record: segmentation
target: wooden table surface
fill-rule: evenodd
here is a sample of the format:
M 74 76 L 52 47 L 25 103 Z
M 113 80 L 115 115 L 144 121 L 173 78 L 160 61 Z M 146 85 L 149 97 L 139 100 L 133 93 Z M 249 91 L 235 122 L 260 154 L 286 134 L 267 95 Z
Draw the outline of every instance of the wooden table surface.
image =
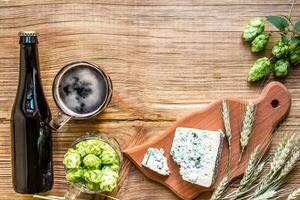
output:
M 10 113 L 17 87 L 19 50 L 17 32 L 23 30 L 35 30 L 40 33 L 39 42 L 41 74 L 44 89 L 53 114 L 57 111 L 51 92 L 52 82 L 56 73 L 68 62 L 76 60 L 84 60 L 96 63 L 104 67 L 112 78 L 114 89 L 113 100 L 104 113 L 92 119 L 83 121 L 72 121 L 58 132 L 53 134 L 54 142 L 54 159 L 55 181 L 54 187 L 50 194 L 62 196 L 68 185 L 64 177 L 64 171 L 62 163 L 63 155 L 69 145 L 78 137 L 88 131 L 97 130 L 105 132 L 117 138 L 124 149 L 140 129 L 145 130 L 139 137 L 144 140 L 148 140 L 165 129 L 176 120 L 189 113 L 205 106 L 210 102 L 218 98 L 234 96 L 250 100 L 256 98 L 262 89 L 262 85 L 252 86 L 246 83 L 246 75 L 250 66 L 258 56 L 251 54 L 249 47 L 240 40 L 241 31 L 246 21 L 252 17 L 287 13 L 290 5 L 288 0 L 263 1 L 259 0 L 240 0 L 206 1 L 202 0 L 146 1 L 126 0 L 128 1 L 56 0 L 37 1 L 31 0 L 10 1 L 4 0 L 0 2 L 0 143 L 0 199 L 26 199 L 16 195 L 12 189 L 10 155 Z M 127 168 L 128 174 L 116 195 L 117 198 L 126 200 L 141 199 L 178 199 L 175 195 L 164 187 L 144 177 L 134 166 L 129 164 Z M 300 130 L 300 68 L 294 68 L 284 82 L 291 93 L 293 100 L 289 117 L 275 133 L 272 151 L 284 134 Z M 300 185 L 300 164 L 289 178 L 288 183 L 293 186 Z M 300 19 L 300 3 L 294 7 L 294 17 Z M 270 56 L 270 49 L 276 37 L 273 37 L 264 54 Z M 199 196 L 199 199 L 206 199 L 209 195 Z M 268 25 L 267 29 L 275 30 Z M 266 82 L 271 81 L 271 76 Z

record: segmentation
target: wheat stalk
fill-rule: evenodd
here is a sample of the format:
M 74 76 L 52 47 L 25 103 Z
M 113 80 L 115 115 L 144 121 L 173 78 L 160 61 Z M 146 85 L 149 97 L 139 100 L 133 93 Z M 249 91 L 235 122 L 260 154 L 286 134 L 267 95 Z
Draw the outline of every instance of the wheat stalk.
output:
M 211 200 L 218 200 L 222 199 L 222 196 L 226 190 L 228 185 L 230 181 L 231 180 L 227 177 L 229 176 L 225 176 L 221 181 L 218 186 L 213 193 L 210 199 Z
M 257 166 L 255 171 L 253 175 L 253 179 L 251 183 L 253 183 L 259 176 L 262 172 L 265 165 L 265 162 L 260 163 L 258 166 Z
M 263 180 L 262 183 L 270 181 L 272 180 L 278 171 L 280 171 L 285 164 L 287 160 L 290 153 L 294 147 L 294 143 L 293 141 L 295 137 L 295 134 L 291 135 L 293 136 L 287 137 L 287 135 L 279 145 L 274 155 L 270 165 L 270 169 L 268 173 Z M 264 184 L 260 184 L 262 185 Z
M 290 194 L 289 195 L 287 198 L 287 200 L 295 200 L 299 198 L 300 198 L 300 188 L 299 188 L 295 190 Z
M 229 148 L 229 153 L 231 159 L 231 130 L 230 117 L 229 106 L 226 100 L 223 100 L 222 103 L 222 110 L 223 122 L 225 130 L 225 132 Z
M 238 193 L 244 191 L 251 180 L 255 171 L 255 168 L 258 161 L 258 156 L 259 156 L 261 152 L 259 146 L 257 146 L 251 154 L 249 158 L 247 169 L 246 169 L 243 177 L 240 183 L 240 185 L 237 191 Z
M 240 162 L 242 158 L 243 153 L 245 149 L 248 144 L 251 132 L 253 127 L 255 111 L 255 107 L 254 103 L 251 102 L 247 104 L 245 112 L 243 117 L 242 126 L 242 130 L 240 134 L 241 135 L 240 140 L 241 149 L 239 161 Z
M 285 165 L 280 173 L 279 177 L 276 179 L 280 180 L 287 176 L 290 171 L 294 168 L 296 164 L 299 159 L 300 155 L 300 152 L 297 150 L 295 150 L 292 154 L 290 158 Z
M 248 164 L 243 177 L 241 181 L 240 182 L 240 186 L 235 190 L 226 196 L 224 197 L 227 199 L 238 198 L 242 196 L 249 191 L 249 187 L 250 188 L 252 183 L 258 178 L 263 169 L 265 162 L 261 162 L 260 164 L 261 156 L 261 150 L 260 146 L 257 146 L 253 151 L 250 156 L 249 159 Z
M 258 184 L 255 184 L 255 182 L 261 174 L 266 161 L 261 161 L 262 156 L 260 147 L 256 147 L 249 157 L 248 165 L 243 177 L 238 188 L 229 194 L 224 197 L 224 193 L 227 187 L 219 186 L 221 188 L 226 188 L 217 192 L 212 199 L 237 200 L 243 200 L 248 199 L 252 200 L 275 199 L 282 195 L 278 190 L 283 183 L 286 177 L 292 170 L 296 165 L 297 162 L 300 157 L 300 151 L 299 147 L 300 142 L 300 138 L 294 134 L 289 137 L 286 136 L 283 140 L 278 146 L 271 161 L 271 165 L 267 175 L 263 176 Z M 290 198 L 294 197 L 291 193 Z
M 279 170 L 283 167 L 291 152 L 294 148 L 295 142 L 295 134 L 293 134 L 286 142 L 284 138 L 284 145 L 280 145 L 280 150 L 278 153 L 276 152 L 271 163 L 270 170 L 273 173 L 277 172 Z
M 273 156 L 273 161 L 272 159 L 271 165 L 272 167 L 272 163 L 275 163 L 276 162 L 276 158 L 278 158 L 282 153 L 282 152 L 284 149 L 289 139 L 288 135 L 285 135 L 285 136 L 281 143 L 279 144 L 278 145 L 275 152 Z
M 289 159 L 284 166 L 280 172 L 279 176 L 271 183 L 273 189 L 277 190 L 283 183 L 286 177 L 292 170 L 295 167 L 300 155 L 299 149 L 295 149 L 292 153 Z
M 236 192 L 236 198 L 242 197 L 245 194 L 249 192 L 254 188 L 252 184 L 258 179 L 262 172 L 265 165 L 265 162 L 263 162 L 259 164 L 254 170 L 255 170 L 253 174 L 253 175 L 245 187 L 240 190 L 241 191 Z
M 296 163 L 299 157 L 299 150 L 297 147 L 298 143 L 299 140 L 295 138 L 295 134 L 294 134 L 289 138 L 288 139 L 284 138 L 284 139 L 278 147 L 275 153 L 271 163 L 270 169 L 267 175 L 263 177 L 261 181 L 257 186 L 255 191 L 252 197 L 256 197 L 265 192 L 268 188 L 273 187 L 278 188 L 282 183 L 283 178 L 292 170 Z M 281 177 L 277 175 L 280 171 Z
M 300 157 L 300 150 L 299 146 L 300 142 L 300 138 L 294 134 L 289 137 L 287 135 L 278 146 L 271 161 L 271 165 L 269 170 L 267 174 L 260 179 L 259 183 L 255 184 L 255 182 L 261 174 L 266 161 L 262 161 L 261 149 L 260 147 L 256 147 L 249 157 L 248 165 L 243 177 L 238 188 L 230 193 L 224 196 L 226 190 L 229 183 L 228 179 L 222 180 L 220 184 L 214 193 L 211 199 L 216 200 L 222 199 L 227 200 L 243 200 L 248 199 L 252 200 L 275 199 L 279 198 L 281 196 L 279 188 L 283 184 L 286 177 L 292 170 L 296 166 L 297 162 Z M 294 196 L 300 195 L 300 187 L 297 192 L 292 193 L 289 200 L 293 200 Z
M 256 197 L 250 199 L 253 200 L 267 200 L 272 198 L 278 193 L 274 190 L 269 190 L 264 193 Z

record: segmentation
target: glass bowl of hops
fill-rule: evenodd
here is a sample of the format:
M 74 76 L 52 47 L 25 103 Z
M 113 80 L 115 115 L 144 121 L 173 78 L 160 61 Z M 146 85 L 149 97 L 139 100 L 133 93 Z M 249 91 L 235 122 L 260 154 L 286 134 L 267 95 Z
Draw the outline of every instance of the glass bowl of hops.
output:
M 64 155 L 63 163 L 65 168 L 65 173 L 67 181 L 71 183 L 71 185 L 64 197 L 69 200 L 77 199 L 81 198 L 86 195 L 85 199 L 90 199 L 86 196 L 91 196 L 98 193 L 103 194 L 111 192 L 117 187 L 119 178 L 122 160 L 123 159 L 119 143 L 114 138 L 102 133 L 95 133 L 89 134 L 89 133 L 77 139 L 70 147 Z

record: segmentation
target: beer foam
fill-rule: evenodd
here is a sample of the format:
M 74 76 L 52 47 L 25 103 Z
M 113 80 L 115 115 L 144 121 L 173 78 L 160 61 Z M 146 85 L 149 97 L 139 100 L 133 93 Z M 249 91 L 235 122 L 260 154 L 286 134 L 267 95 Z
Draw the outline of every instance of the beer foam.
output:
M 61 99 L 67 108 L 71 110 L 76 113 L 85 114 L 93 112 L 97 110 L 102 104 L 105 100 L 107 89 L 106 83 L 103 76 L 96 70 L 90 67 L 86 66 L 78 66 L 71 69 L 64 74 L 60 82 L 59 87 L 59 94 Z

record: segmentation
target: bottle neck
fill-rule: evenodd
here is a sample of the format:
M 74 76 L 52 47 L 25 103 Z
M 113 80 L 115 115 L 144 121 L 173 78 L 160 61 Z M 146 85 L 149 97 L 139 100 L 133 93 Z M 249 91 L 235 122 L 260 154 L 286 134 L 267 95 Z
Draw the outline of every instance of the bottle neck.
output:
M 38 109 L 45 105 L 46 100 L 45 100 L 40 78 L 39 65 L 38 49 L 37 40 L 32 40 L 33 37 L 29 37 L 25 36 L 26 37 L 20 37 L 20 47 L 19 82 L 17 102 L 21 105 L 24 112 L 30 117 L 35 116 L 38 112 L 39 115 L 48 116 L 48 109 L 42 111 Z
M 39 67 L 38 48 L 38 40 L 37 36 L 27 35 L 23 35 L 25 36 L 20 36 L 19 40 L 20 48 L 20 73 L 24 72 L 27 73 L 31 71 L 39 71 Z
M 27 73 L 31 71 L 39 71 L 39 66 L 38 49 L 37 44 L 21 44 L 20 47 L 20 72 L 24 72 Z

